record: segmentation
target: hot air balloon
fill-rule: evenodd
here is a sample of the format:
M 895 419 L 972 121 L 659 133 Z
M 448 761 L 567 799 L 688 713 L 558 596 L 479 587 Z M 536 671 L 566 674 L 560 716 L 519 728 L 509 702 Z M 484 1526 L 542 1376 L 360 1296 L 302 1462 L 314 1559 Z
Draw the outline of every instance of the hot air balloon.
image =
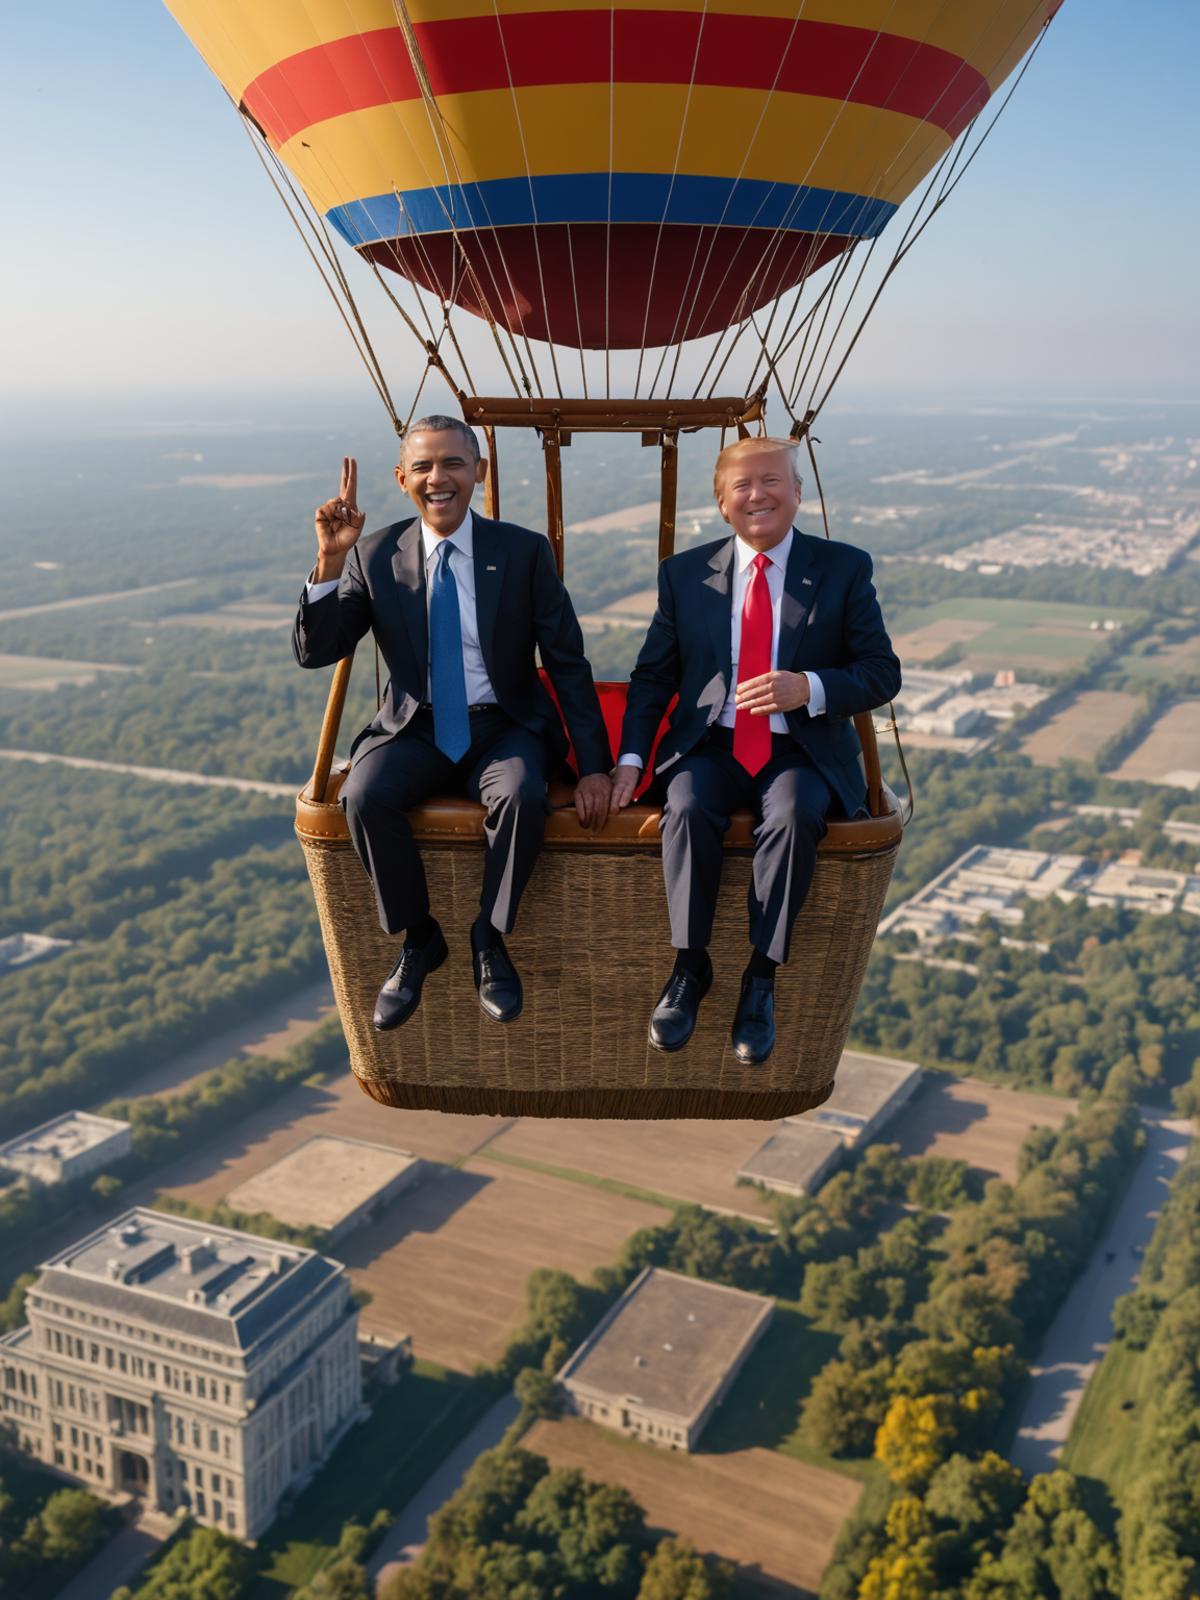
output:
M 404 431 L 331 236 L 349 244 L 384 286 L 427 358 L 489 443 L 488 515 L 498 514 L 497 428 L 536 428 L 545 451 L 548 533 L 563 571 L 562 449 L 576 432 L 630 433 L 661 450 L 660 558 L 673 551 L 678 437 L 682 430 L 762 431 L 769 394 L 786 407 L 795 439 L 805 439 L 863 324 L 849 309 L 865 280 L 868 304 L 962 175 L 992 123 L 985 108 L 1034 47 L 1061 0 L 305 0 L 166 0 L 229 94 L 340 305 L 382 399 Z M 779 1117 L 816 1106 L 829 1095 L 903 830 L 902 808 L 882 781 L 872 718 L 858 717 L 871 816 L 831 823 L 777 994 L 778 1047 L 767 1067 L 739 1068 L 720 1019 L 732 1012 L 734 974 L 724 976 L 689 1047 L 676 1058 L 652 1053 L 643 1030 L 668 941 L 659 879 L 657 811 L 646 803 L 614 817 L 596 840 L 553 815 L 523 921 L 520 963 L 529 976 L 525 1014 L 504 1030 L 482 1021 L 468 974 L 443 971 L 441 1004 L 424 1004 L 408 1028 L 381 1036 L 369 1025 L 378 974 L 391 960 L 339 807 L 333 756 L 351 662 L 337 667 L 313 774 L 296 812 L 354 1069 L 366 1091 L 385 1104 L 501 1114 Z M 482 808 L 446 799 L 413 816 L 438 905 L 458 905 L 463 944 L 482 834 Z M 714 941 L 739 942 L 753 818 L 733 826 Z M 462 314 L 486 324 L 513 394 L 475 394 L 458 330 Z M 896 209 L 924 183 L 923 196 L 875 290 L 863 272 Z M 740 347 L 754 360 L 736 394 L 717 392 Z M 613 364 L 625 351 L 637 365 L 631 395 L 613 395 Z M 623 685 L 600 686 L 611 729 L 619 725 Z M 578 362 L 580 395 L 563 384 Z M 681 369 L 701 375 L 681 394 Z

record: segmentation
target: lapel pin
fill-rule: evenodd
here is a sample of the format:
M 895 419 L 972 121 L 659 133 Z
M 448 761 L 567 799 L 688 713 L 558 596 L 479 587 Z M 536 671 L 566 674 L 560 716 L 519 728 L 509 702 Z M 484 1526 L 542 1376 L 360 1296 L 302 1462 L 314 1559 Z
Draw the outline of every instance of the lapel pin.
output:
M 486 570 L 489 572 L 493 572 L 497 570 L 497 567 L 494 565 L 487 565 Z
M 802 584 L 811 586 L 811 579 L 806 577 L 802 579 Z

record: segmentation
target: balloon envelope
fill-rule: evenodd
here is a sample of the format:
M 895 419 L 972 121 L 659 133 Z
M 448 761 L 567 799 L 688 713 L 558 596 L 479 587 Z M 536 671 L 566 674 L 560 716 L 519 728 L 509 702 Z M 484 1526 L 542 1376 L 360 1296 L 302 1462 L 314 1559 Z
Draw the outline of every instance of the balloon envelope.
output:
M 166 0 L 235 102 L 251 115 L 319 212 L 360 253 L 521 336 L 591 349 L 670 345 L 727 327 L 797 284 L 860 238 L 873 238 L 1018 63 L 1061 0 L 659 0 L 615 0 L 410 0 L 411 37 L 393 0 Z

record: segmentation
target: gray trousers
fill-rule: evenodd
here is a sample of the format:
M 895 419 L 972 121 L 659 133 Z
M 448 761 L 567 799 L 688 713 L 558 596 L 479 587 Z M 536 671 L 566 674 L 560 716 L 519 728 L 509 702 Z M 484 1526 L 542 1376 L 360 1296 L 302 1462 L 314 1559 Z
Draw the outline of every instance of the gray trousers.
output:
M 406 813 L 436 794 L 463 793 L 487 806 L 486 845 L 480 911 L 501 932 L 512 931 L 521 896 L 540 851 L 546 816 L 546 752 L 541 740 L 497 708 L 490 707 L 470 712 L 471 746 L 457 763 L 435 747 L 432 712 L 418 712 L 400 735 L 355 760 L 339 794 L 353 844 L 374 886 L 380 924 L 386 933 L 397 934 L 431 911 L 424 867 Z
M 661 830 L 664 873 L 673 947 L 704 948 L 710 943 L 723 862 L 723 841 L 733 811 L 751 809 L 757 820 L 751 885 L 748 893 L 749 937 L 753 946 L 778 964 L 787 960 L 794 921 L 811 886 L 818 844 L 826 831 L 826 817 L 832 803 L 831 789 L 790 735 L 772 735 L 772 758 L 759 774 L 752 777 L 732 756 L 732 729 L 713 728 L 704 744 L 684 757 L 660 780 L 664 803 Z

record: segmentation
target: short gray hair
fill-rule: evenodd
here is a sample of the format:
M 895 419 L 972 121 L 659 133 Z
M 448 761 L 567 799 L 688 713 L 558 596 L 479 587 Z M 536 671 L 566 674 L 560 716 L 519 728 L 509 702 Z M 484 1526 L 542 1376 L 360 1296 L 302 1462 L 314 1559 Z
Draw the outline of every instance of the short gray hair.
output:
M 416 431 L 433 432 L 442 432 L 453 431 L 459 433 L 467 442 L 472 460 L 478 462 L 481 458 L 480 447 L 475 433 L 462 419 L 440 414 L 432 414 L 418 419 L 411 423 L 406 430 L 401 452 L 402 462 L 407 441 Z

